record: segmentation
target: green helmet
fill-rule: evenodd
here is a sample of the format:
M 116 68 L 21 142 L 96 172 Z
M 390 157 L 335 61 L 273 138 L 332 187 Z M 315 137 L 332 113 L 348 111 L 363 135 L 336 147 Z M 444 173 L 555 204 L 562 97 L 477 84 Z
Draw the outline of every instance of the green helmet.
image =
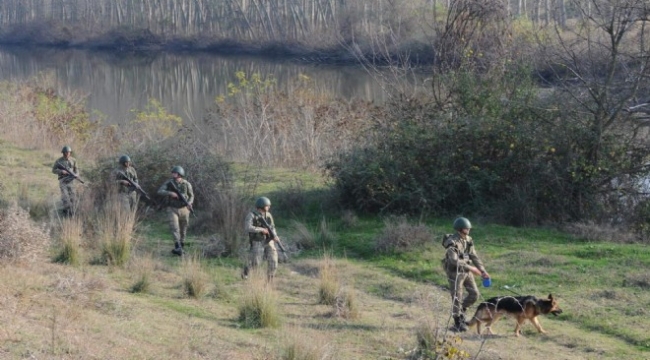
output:
M 184 169 L 180 166 L 174 166 L 171 171 L 172 173 L 176 173 L 182 177 L 185 177 L 185 173 Z
M 64 153 L 68 152 L 72 152 L 72 151 L 71 147 L 66 145 L 66 146 L 63 147 L 61 152 Z
M 129 156 L 127 155 L 122 155 L 119 159 L 119 163 L 123 165 L 127 162 L 131 162 L 131 160 Z
M 262 208 L 266 206 L 271 206 L 271 201 L 266 197 L 259 197 L 256 201 L 255 205 L 257 209 L 258 208 Z
M 465 229 L 471 229 L 472 227 L 471 223 L 470 222 L 467 218 L 463 217 L 458 217 L 460 218 L 455 219 L 453 225 L 454 229 L 458 231 L 458 230 Z

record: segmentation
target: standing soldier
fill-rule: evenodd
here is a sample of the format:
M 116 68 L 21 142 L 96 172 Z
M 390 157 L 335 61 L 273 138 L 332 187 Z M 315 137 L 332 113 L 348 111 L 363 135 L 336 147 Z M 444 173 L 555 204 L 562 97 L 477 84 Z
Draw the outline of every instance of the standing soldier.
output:
M 52 171 L 53 173 L 58 175 L 59 185 L 61 193 L 61 198 L 63 206 L 63 214 L 67 216 L 72 216 L 74 213 L 74 208 L 76 205 L 76 196 L 73 184 L 73 182 L 79 175 L 79 171 L 77 166 L 77 162 L 71 155 L 72 150 L 71 147 L 66 145 L 62 149 L 63 156 L 56 160 L 53 166 Z
M 137 208 L 138 196 L 136 189 L 128 180 L 136 184 L 138 183 L 138 177 L 135 168 L 133 168 L 130 157 L 127 155 L 122 155 L 119 159 L 119 165 L 114 171 L 115 180 L 118 186 L 118 191 L 120 196 L 120 200 L 123 202 L 124 206 L 133 211 Z
M 444 264 L 445 271 L 447 276 L 452 300 L 452 313 L 454 320 L 454 330 L 460 332 L 467 331 L 467 327 L 465 315 L 467 308 L 476 302 L 479 296 L 479 292 L 473 275 L 479 275 L 486 279 L 490 277 L 486 270 L 475 249 L 472 238 L 468 235 L 472 227 L 470 221 L 466 218 L 460 217 L 454 220 L 453 226 L 457 233 L 445 235 L 443 239 L 443 245 L 446 249 Z M 463 299 L 463 288 L 467 290 L 467 296 Z
M 192 210 L 192 205 L 194 198 L 193 190 L 191 185 L 187 180 L 183 179 L 185 175 L 184 169 L 180 166 L 174 166 L 171 171 L 173 177 L 166 181 L 158 190 L 159 195 L 166 197 L 167 201 L 167 208 L 169 225 L 175 241 L 174 248 L 171 252 L 176 255 L 183 255 L 183 249 L 185 242 L 190 213 Z
M 261 197 L 256 200 L 255 205 L 256 209 L 248 213 L 245 219 L 245 229 L 249 236 L 250 246 L 248 264 L 244 268 L 242 275 L 243 279 L 247 279 L 251 269 L 256 268 L 262 263 L 263 255 L 267 260 L 268 265 L 267 270 L 267 279 L 270 283 L 275 275 L 278 264 L 278 254 L 275 243 L 281 240 L 276 236 L 271 238 L 271 233 L 275 233 L 275 227 L 273 218 L 270 212 L 271 202 L 267 197 Z

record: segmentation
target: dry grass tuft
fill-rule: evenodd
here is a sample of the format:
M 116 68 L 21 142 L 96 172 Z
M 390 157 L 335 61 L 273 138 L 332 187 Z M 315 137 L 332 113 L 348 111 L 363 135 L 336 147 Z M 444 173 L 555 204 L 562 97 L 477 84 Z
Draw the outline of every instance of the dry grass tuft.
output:
M 630 287 L 638 287 L 642 289 L 650 289 L 650 274 L 646 271 L 642 272 L 634 272 L 627 274 L 623 282 L 623 286 Z
M 28 211 L 20 207 L 14 202 L 6 209 L 0 210 L 0 260 L 21 261 L 34 261 L 42 257 L 49 248 L 51 244 L 51 239 L 48 231 L 45 227 L 36 225 L 31 219 Z
M 471 355 L 466 351 L 459 348 L 463 340 L 459 335 L 451 336 L 446 336 L 446 331 L 441 329 L 437 324 L 433 324 L 427 322 L 418 324 L 415 332 L 417 344 L 411 355 L 407 358 L 411 360 L 446 359 L 467 359 Z
M 334 311 L 333 315 L 338 318 L 341 318 L 350 320 L 354 319 L 358 319 L 361 315 L 359 307 L 359 303 L 357 299 L 356 294 L 352 288 L 340 291 L 336 298 L 334 306 Z
M 390 217 L 384 221 L 385 226 L 381 235 L 377 238 L 375 248 L 379 252 L 386 253 L 407 251 L 425 244 L 431 240 L 432 234 L 428 227 L 423 224 L 410 224 L 406 217 Z
M 563 230 L 581 239 L 589 241 L 605 241 L 619 243 L 632 243 L 637 241 L 637 236 L 633 233 L 627 230 L 607 225 L 600 225 L 590 221 L 591 222 L 583 222 L 570 224 L 564 227 Z
M 359 219 L 358 217 L 353 211 L 349 210 L 344 210 L 341 216 L 341 220 L 345 227 L 349 228 L 353 228 L 357 227 L 359 223 Z
M 195 255 L 183 256 L 181 268 L 181 273 L 183 280 L 183 290 L 186 295 L 197 299 L 202 297 L 207 294 L 210 281 L 209 282 L 209 277 L 205 271 L 199 255 L 193 254 Z
M 296 220 L 291 220 L 292 237 L 298 247 L 297 248 L 307 250 L 316 248 L 316 238 L 315 236 L 304 223 Z
M 99 209 L 96 213 L 97 233 L 102 249 L 102 258 L 105 263 L 110 265 L 121 266 L 125 265 L 130 258 L 132 250 L 134 246 L 134 234 L 136 226 L 136 213 L 125 207 L 118 195 L 114 195 L 107 198 L 102 209 Z
M 298 328 L 294 328 L 284 332 L 280 353 L 280 359 L 285 360 L 323 360 L 336 359 L 335 348 L 322 336 L 316 336 L 312 334 L 307 335 L 303 329 Z
M 60 226 L 59 242 L 57 248 L 54 258 L 55 262 L 63 263 L 75 266 L 80 264 L 81 260 L 81 241 L 83 230 L 82 220 L 76 216 L 71 218 L 65 218 L 61 219 Z
M 279 326 L 281 322 L 281 317 L 278 308 L 278 296 L 273 289 L 272 285 L 266 281 L 266 276 L 259 268 L 252 271 L 247 282 L 247 286 L 244 298 L 240 301 L 239 314 L 238 320 L 244 328 L 274 328 Z
M 326 305 L 337 305 L 337 296 L 339 293 L 341 287 L 335 261 L 330 253 L 325 253 L 319 265 L 319 276 L 320 280 L 318 298 L 318 303 Z
M 129 265 L 130 271 L 135 276 L 135 281 L 128 290 L 133 293 L 148 293 L 151 287 L 153 274 L 156 267 L 156 264 L 151 254 L 142 256 L 134 257 Z

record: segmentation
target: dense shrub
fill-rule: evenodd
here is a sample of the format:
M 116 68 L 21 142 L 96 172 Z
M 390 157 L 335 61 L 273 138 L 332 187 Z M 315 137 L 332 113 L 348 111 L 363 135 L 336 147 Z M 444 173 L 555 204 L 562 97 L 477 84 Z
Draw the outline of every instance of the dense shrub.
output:
M 437 214 L 479 213 L 516 225 L 590 218 L 617 220 L 625 209 L 619 198 L 634 191 L 634 182 L 649 172 L 642 162 L 650 152 L 648 145 L 630 139 L 634 131 L 622 121 L 620 126 L 610 128 L 606 134 L 597 134 L 588 115 L 580 115 L 579 106 L 565 99 L 537 95 L 526 71 L 514 69 L 499 77 L 481 76 L 471 72 L 450 73 L 446 83 L 453 87 L 449 92 L 454 111 L 433 100 L 408 99 L 389 104 L 388 118 L 375 127 L 376 139 L 371 145 L 341 153 L 327 164 L 326 168 L 333 177 L 342 203 L 348 207 L 368 212 L 412 213 L 433 212 Z

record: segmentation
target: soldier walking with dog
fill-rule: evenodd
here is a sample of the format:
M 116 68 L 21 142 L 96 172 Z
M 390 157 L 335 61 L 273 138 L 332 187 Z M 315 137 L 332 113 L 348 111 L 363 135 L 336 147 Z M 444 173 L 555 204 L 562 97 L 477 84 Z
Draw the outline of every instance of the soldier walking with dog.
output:
M 185 170 L 180 166 L 174 166 L 171 171 L 173 177 L 166 181 L 158 190 L 158 194 L 166 198 L 169 226 L 174 238 L 174 248 L 171 253 L 182 256 L 190 215 L 193 211 L 192 207 L 194 196 L 192 185 L 185 179 Z
M 278 255 L 277 246 L 282 246 L 280 240 L 275 231 L 275 227 L 273 218 L 270 212 L 271 202 L 267 197 L 261 197 L 256 200 L 255 205 L 256 209 L 248 213 L 245 219 L 245 230 L 248 232 L 250 245 L 248 262 L 243 271 L 242 278 L 247 279 L 251 269 L 258 268 L 261 264 L 264 257 L 267 261 L 267 281 L 271 282 L 274 279 L 278 264 Z
M 458 332 L 468 331 L 468 327 L 466 321 L 466 310 L 478 300 L 480 294 L 473 275 L 478 275 L 485 279 L 489 279 L 490 277 L 485 268 L 477 253 L 472 239 L 469 234 L 472 227 L 470 221 L 466 218 L 460 217 L 454 220 L 453 226 L 457 233 L 445 235 L 443 239 L 443 245 L 446 249 L 445 257 L 443 261 L 446 274 L 448 278 L 449 287 L 452 300 L 452 313 L 454 320 L 454 330 Z M 467 296 L 463 298 L 463 289 L 467 290 Z

